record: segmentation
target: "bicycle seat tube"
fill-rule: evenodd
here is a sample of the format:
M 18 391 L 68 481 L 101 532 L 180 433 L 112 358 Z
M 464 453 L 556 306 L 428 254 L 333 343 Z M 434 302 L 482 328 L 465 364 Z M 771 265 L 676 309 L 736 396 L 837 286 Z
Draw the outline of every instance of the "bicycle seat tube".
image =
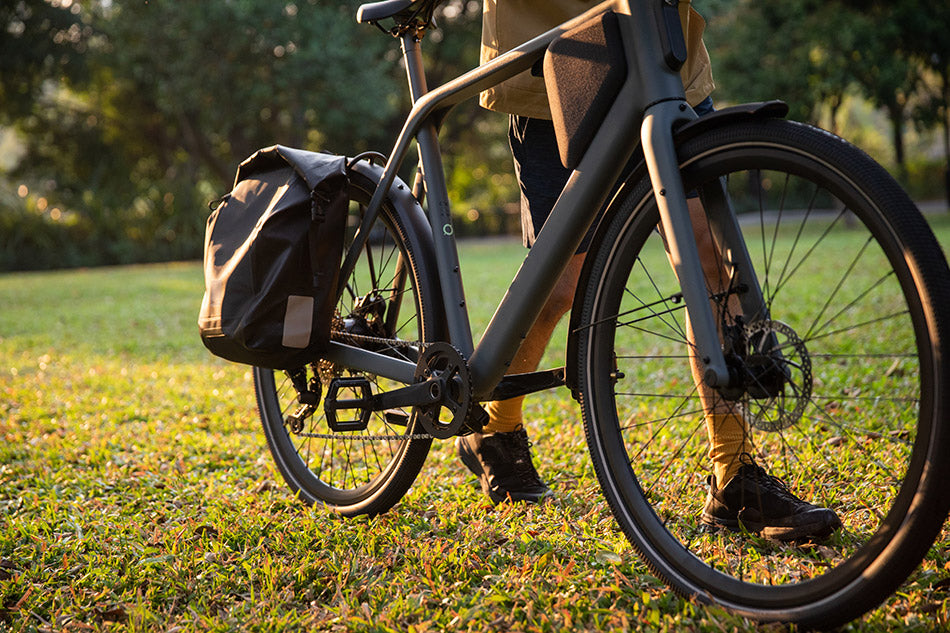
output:
M 466 305 L 459 261 L 446 185 L 436 122 L 431 120 L 424 123 L 416 134 L 416 139 L 425 190 L 428 201 L 427 212 L 433 231 L 433 239 L 443 299 L 447 312 L 451 312 L 452 316 L 446 315 L 449 339 L 464 357 L 470 357 L 473 347 L 472 333 Z M 411 34 L 405 34 L 400 37 L 413 103 L 417 102 L 427 91 L 423 62 L 418 38 Z
M 355 239 L 344 260 L 341 275 L 346 276 L 350 273 L 389 188 L 394 181 L 398 170 L 410 149 L 412 141 L 416 140 L 425 184 L 429 222 L 432 227 L 440 280 L 446 311 L 450 340 L 466 357 L 471 355 L 473 346 L 471 330 L 465 303 L 440 150 L 438 142 L 438 126 L 448 110 L 464 100 L 474 97 L 481 91 L 529 69 L 543 54 L 548 44 L 561 32 L 561 28 L 543 34 L 487 64 L 472 70 L 432 91 L 428 91 L 418 38 L 414 32 L 404 32 L 400 37 L 413 106 L 386 164 L 382 177 L 365 213 Z M 564 24 L 565 28 L 579 22 L 579 18 Z
M 547 46 L 563 29 L 579 23 L 584 16 L 580 16 L 557 29 L 545 33 L 490 62 L 470 71 L 438 88 L 428 92 L 418 53 L 418 42 L 404 40 L 403 49 L 407 65 L 407 73 L 414 101 L 412 109 L 390 155 L 352 243 L 348 249 L 341 268 L 341 278 L 350 275 L 370 233 L 370 229 L 405 157 L 421 131 L 420 160 L 429 179 L 426 183 L 427 204 L 430 225 L 443 244 L 437 255 L 439 276 L 444 297 L 455 297 L 454 302 L 445 301 L 446 318 L 450 326 L 450 341 L 468 356 L 472 346 L 472 337 L 457 264 L 453 235 L 439 234 L 439 227 L 446 225 L 441 220 L 449 210 L 435 128 L 447 111 L 459 103 L 475 96 L 481 91 L 529 69 L 543 54 Z M 335 362 L 340 362 L 404 382 L 411 381 L 415 366 L 407 361 L 396 359 L 371 351 L 331 342 L 327 357 Z M 450 260 L 447 265 L 440 257 Z

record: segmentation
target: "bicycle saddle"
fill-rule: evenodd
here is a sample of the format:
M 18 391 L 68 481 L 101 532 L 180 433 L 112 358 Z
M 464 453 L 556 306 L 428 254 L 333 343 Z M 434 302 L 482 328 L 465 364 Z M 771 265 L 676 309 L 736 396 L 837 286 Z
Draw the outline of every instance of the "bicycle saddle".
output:
M 414 0 L 381 0 L 383 1 L 360 5 L 356 18 L 359 23 L 370 23 L 389 18 L 394 18 L 410 9 Z
M 436 6 L 444 0 L 381 0 L 383 1 L 360 5 L 356 19 L 361 23 L 372 23 L 378 25 L 379 21 L 389 18 L 394 19 L 398 25 L 406 26 L 413 22 L 417 22 L 424 27 L 429 25 Z

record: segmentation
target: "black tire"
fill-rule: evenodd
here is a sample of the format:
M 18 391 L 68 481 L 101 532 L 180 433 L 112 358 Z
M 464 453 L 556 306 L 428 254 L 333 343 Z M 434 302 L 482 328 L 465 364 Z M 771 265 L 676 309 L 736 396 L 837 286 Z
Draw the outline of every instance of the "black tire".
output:
M 751 430 L 756 461 L 809 502 L 836 510 L 844 526 L 822 543 L 779 544 L 748 533 L 708 532 L 699 528 L 709 468 L 704 417 L 689 366 L 684 312 L 657 225 L 659 217 L 649 183 L 642 177 L 625 188 L 606 214 L 590 252 L 577 341 L 578 386 L 592 461 L 616 520 L 651 570 L 680 593 L 760 621 L 784 621 L 824 629 L 852 620 L 885 600 L 920 563 L 940 530 L 950 508 L 947 369 L 950 274 L 940 248 L 918 210 L 885 171 L 850 144 L 813 128 L 775 119 L 713 129 L 683 143 L 679 155 L 686 189 L 701 191 L 725 178 L 771 314 L 769 331 L 782 336 L 798 368 L 811 364 L 784 389 L 790 400 L 728 396 L 759 427 L 779 430 Z M 716 310 L 720 325 L 732 322 L 720 300 Z
M 259 411 L 268 446 L 286 483 L 306 504 L 321 503 L 344 515 L 382 514 L 399 501 L 417 477 L 431 445 L 431 438 L 422 432 L 411 409 L 373 412 L 364 430 L 334 431 L 329 427 L 323 401 L 335 378 L 367 378 L 373 393 L 398 388 L 402 384 L 320 360 L 305 368 L 305 381 L 320 384 L 320 400 L 310 415 L 294 428 L 290 417 L 300 406 L 296 390 L 287 372 L 254 368 L 255 388 Z M 435 277 L 429 273 L 420 227 L 398 204 L 386 199 L 352 275 L 344 282 L 346 286 L 336 312 L 333 337 L 416 362 L 419 342 L 430 340 L 439 326 L 435 310 L 439 304 L 430 293 Z M 350 173 L 350 242 L 376 184 L 357 170 Z M 359 388 L 346 388 L 338 393 L 338 399 L 351 399 L 360 396 Z M 355 409 L 338 413 L 341 420 L 353 420 L 360 417 Z

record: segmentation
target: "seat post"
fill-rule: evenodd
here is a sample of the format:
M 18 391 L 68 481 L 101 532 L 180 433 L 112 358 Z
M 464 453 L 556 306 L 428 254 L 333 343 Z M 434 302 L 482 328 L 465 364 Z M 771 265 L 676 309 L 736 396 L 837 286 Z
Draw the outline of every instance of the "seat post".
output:
M 428 91 L 420 44 L 420 39 L 414 30 L 408 30 L 399 36 L 403 57 L 405 61 L 411 97 L 413 104 Z

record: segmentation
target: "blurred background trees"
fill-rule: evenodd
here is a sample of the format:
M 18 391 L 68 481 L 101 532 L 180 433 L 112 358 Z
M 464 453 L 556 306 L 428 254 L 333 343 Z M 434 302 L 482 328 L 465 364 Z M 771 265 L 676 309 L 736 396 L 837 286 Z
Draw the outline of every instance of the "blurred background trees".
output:
M 237 163 L 257 149 L 274 143 L 351 154 L 368 148 L 388 152 L 408 107 L 396 41 L 353 19 L 360 0 L 150 0 L 9 0 L 0 5 L 0 270 L 199 258 L 208 202 L 229 189 Z M 714 63 L 718 105 L 779 97 L 790 103 L 793 117 L 822 125 L 853 140 L 894 171 L 918 198 L 945 196 L 950 60 L 950 8 L 945 3 L 793 0 L 770 4 L 748 0 L 693 0 L 709 22 L 707 41 Z M 517 193 L 505 137 L 506 117 L 481 111 L 473 101 L 457 108 L 444 124 L 448 175 L 461 234 L 517 230 Z M 423 48 L 433 61 L 430 87 L 477 64 L 481 0 L 447 0 Z

